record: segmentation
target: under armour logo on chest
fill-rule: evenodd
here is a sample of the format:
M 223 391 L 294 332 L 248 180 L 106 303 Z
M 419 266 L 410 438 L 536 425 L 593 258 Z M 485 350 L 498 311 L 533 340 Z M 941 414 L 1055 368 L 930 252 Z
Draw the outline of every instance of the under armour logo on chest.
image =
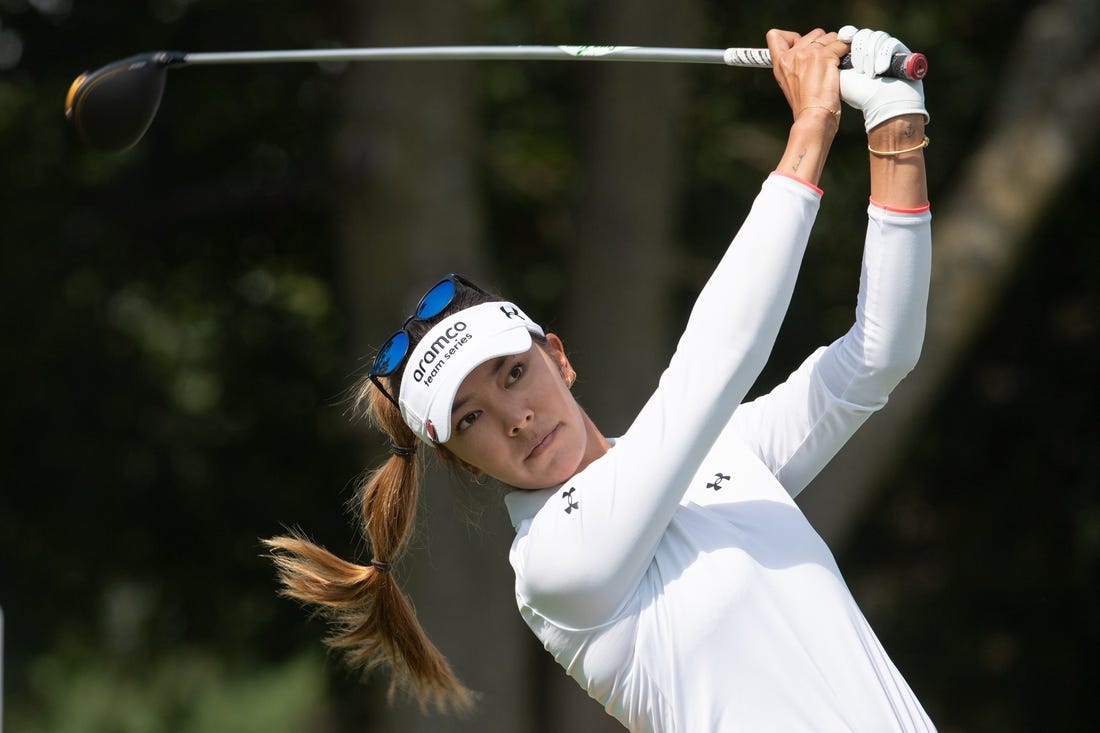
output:
M 719 472 L 715 474 L 715 481 L 706 484 L 706 487 L 717 491 L 723 488 L 723 482 L 730 480 L 731 476 Z
M 575 491 L 575 487 L 571 487 L 566 491 L 562 491 L 562 498 L 565 499 L 566 505 L 564 509 L 565 513 L 569 514 L 574 510 L 579 508 L 579 502 L 574 500 L 573 495 Z

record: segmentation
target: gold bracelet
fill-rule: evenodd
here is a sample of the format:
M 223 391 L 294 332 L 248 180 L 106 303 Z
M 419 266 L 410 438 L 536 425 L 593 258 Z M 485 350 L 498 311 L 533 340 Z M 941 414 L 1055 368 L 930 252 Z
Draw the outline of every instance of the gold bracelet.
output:
M 929 147 L 930 139 L 926 134 L 921 143 L 909 148 L 895 151 L 881 151 L 873 149 L 868 145 L 868 151 L 875 155 L 888 157 L 892 157 Z
M 841 115 L 841 110 L 836 110 L 820 105 L 808 105 L 798 110 L 798 114 L 800 114 L 807 109 L 815 108 L 827 111 L 839 122 Z

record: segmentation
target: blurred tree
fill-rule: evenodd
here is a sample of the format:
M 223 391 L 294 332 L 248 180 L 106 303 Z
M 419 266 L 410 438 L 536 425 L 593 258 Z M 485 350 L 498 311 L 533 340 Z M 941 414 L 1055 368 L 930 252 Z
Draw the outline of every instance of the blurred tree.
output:
M 611 725 L 538 646 L 513 609 L 506 552 L 512 534 L 498 500 L 437 473 L 426 490 L 424 531 L 402 573 L 427 625 L 470 685 L 487 693 L 477 717 L 466 723 L 424 719 L 407 704 L 383 713 L 381 686 L 346 677 L 335 660 L 312 662 L 322 630 L 273 594 L 272 574 L 255 541 L 295 522 L 337 551 L 364 552 L 338 509 L 349 478 L 384 451 L 345 423 L 340 396 L 363 357 L 439 274 L 455 268 L 498 284 L 564 337 L 582 376 L 577 393 L 611 433 L 660 366 L 633 362 L 635 380 L 608 394 L 617 365 L 600 361 L 617 329 L 587 330 L 588 310 L 615 306 L 666 325 L 615 349 L 666 355 L 689 302 L 775 158 L 788 117 L 767 73 L 718 69 L 519 64 L 246 67 L 172 72 L 160 115 L 142 144 L 119 156 L 90 153 L 63 136 L 60 99 L 75 72 L 147 48 L 215 49 L 477 42 L 652 42 L 707 46 L 750 44 L 767 28 L 853 23 L 889 28 L 929 53 L 936 270 L 928 341 L 920 367 L 803 499 L 832 541 L 852 540 L 840 563 L 878 632 L 944 731 L 1088 730 L 1100 632 L 1100 511 L 1095 488 L 1098 257 L 1087 232 L 1096 185 L 1084 174 L 1096 151 L 1096 3 L 1085 0 L 844 4 L 807 14 L 790 3 L 750 6 L 714 2 L 623 7 L 549 1 L 312 6 L 291 0 L 236 4 L 183 0 L 116 5 L 76 0 L 0 0 L 0 280 L 5 402 L 0 415 L 0 601 L 5 605 L 8 706 L 31 731 L 65 719 L 118 731 L 126 721 L 160 717 L 161 730 L 232 729 L 232 716 L 256 705 L 255 721 L 311 715 L 307 730 L 559 730 Z M 796 298 L 762 388 L 848 323 L 862 224 L 848 197 L 865 188 L 856 114 L 847 113 L 825 178 L 826 196 Z M 488 507 L 474 529 L 461 521 L 471 506 Z
M 0 499 L 0 599 L 5 605 L 9 699 L 44 716 L 67 692 L 52 674 L 48 692 L 35 684 L 36 658 L 55 656 L 74 689 L 96 668 L 118 670 L 118 684 L 143 689 L 152 710 L 164 702 L 146 673 L 183 647 L 204 647 L 197 655 L 243 670 L 287 661 L 302 637 L 317 638 L 290 604 L 272 604 L 272 569 L 258 554 L 257 538 L 274 532 L 285 515 L 322 529 L 337 524 L 318 511 L 315 487 L 340 488 L 355 468 L 344 423 L 328 403 L 346 375 L 342 321 L 331 293 L 329 250 L 313 243 L 329 239 L 325 202 L 316 187 L 310 145 L 327 127 L 319 111 L 325 81 L 309 68 L 173 75 L 159 118 L 141 145 L 118 156 L 87 151 L 66 138 L 60 104 L 75 73 L 126 54 L 160 46 L 240 47 L 302 44 L 296 33 L 325 37 L 316 17 L 288 3 L 272 3 L 264 14 L 243 7 L 212 20 L 204 6 L 183 2 L 153 2 L 146 12 L 87 2 L 12 2 L 0 3 L 0 29 L 18 36 L 21 55 L 0 75 L 0 203 L 4 225 L 0 279 L 8 304 L 0 316 L 7 344 L 0 374 L 13 387 L 1 414 L 3 478 Z M 94 649 L 75 660 L 58 652 L 68 638 Z M 317 674 L 315 664 L 292 679 Z
M 333 150 L 336 191 L 334 212 L 339 221 L 340 287 L 352 325 L 351 346 L 361 355 L 378 342 L 379 322 L 395 329 L 415 306 L 420 294 L 449 272 L 460 272 L 492 283 L 479 180 L 480 137 L 475 65 L 428 62 L 360 65 L 348 70 L 341 92 L 340 127 Z M 411 705 L 374 706 L 369 715 L 376 730 L 411 731 L 524 730 L 530 719 L 528 678 L 533 645 L 516 612 L 506 559 L 508 523 L 499 509 L 478 519 L 474 528 L 463 518 L 469 515 L 444 472 L 435 469 L 421 487 L 420 534 L 401 569 L 401 581 L 430 637 L 450 659 L 462 681 L 482 695 L 480 706 L 470 719 L 426 717 Z M 384 2 L 359 4 L 344 18 L 349 43 L 357 45 L 440 45 L 469 43 L 475 36 L 475 15 L 466 5 L 436 0 L 415 5 Z
M 861 517 L 875 490 L 883 486 L 884 473 L 895 465 L 917 425 L 973 340 L 994 314 L 1005 287 L 1017 276 L 1017 269 L 1043 218 L 1076 171 L 1090 162 L 1100 131 L 1095 121 L 1100 114 L 1100 17 L 1094 3 L 1083 0 L 1050 0 L 1034 7 L 1024 18 L 1006 64 L 984 64 L 1004 70 L 996 96 L 990 97 L 988 129 L 966 160 L 955 185 L 945 196 L 937 196 L 934 230 L 935 249 L 927 334 L 920 364 L 891 397 L 890 408 L 872 417 L 815 481 L 799 503 L 831 545 L 838 548 Z
M 581 403 L 606 435 L 620 435 L 656 386 L 656 379 L 666 361 L 674 316 L 668 307 L 668 295 L 677 285 L 674 250 L 686 146 L 684 136 L 688 89 L 684 66 L 620 64 L 611 63 L 584 68 L 584 97 L 577 114 L 584 160 L 576 196 L 576 228 L 565 269 L 567 282 L 562 335 L 579 379 L 575 391 Z M 622 45 L 691 46 L 698 35 L 700 9 L 694 0 L 682 0 L 672 6 L 659 0 L 630 3 L 599 2 L 593 5 L 592 33 L 597 41 Z M 622 727 L 594 703 L 574 704 L 578 685 L 544 654 L 554 704 L 544 706 L 546 731 L 619 731 Z

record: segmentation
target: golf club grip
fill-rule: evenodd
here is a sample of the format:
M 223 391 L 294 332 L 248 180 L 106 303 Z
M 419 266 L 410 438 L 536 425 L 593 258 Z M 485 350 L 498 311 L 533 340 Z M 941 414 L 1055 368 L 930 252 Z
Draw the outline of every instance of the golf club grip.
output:
M 914 81 L 923 79 L 928 70 L 928 63 L 924 53 L 902 52 L 893 56 L 890 66 L 881 76 L 903 79 Z M 744 48 L 727 48 L 724 53 L 724 61 L 727 65 L 760 68 L 771 67 L 772 63 L 770 52 L 766 49 Z M 848 69 L 852 68 L 850 52 L 841 57 L 840 64 L 840 69 Z
M 927 72 L 927 60 L 923 53 L 901 52 L 893 55 L 889 68 L 880 75 L 882 76 L 915 81 L 923 79 Z M 850 52 L 841 57 L 840 64 L 841 69 L 852 69 L 851 56 Z

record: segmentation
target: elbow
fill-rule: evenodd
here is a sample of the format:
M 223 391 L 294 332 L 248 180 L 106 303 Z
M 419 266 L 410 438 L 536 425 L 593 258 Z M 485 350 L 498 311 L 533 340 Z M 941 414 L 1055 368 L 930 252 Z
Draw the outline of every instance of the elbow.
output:
M 921 311 L 906 319 L 892 319 L 857 323 L 851 335 L 855 337 L 852 343 L 858 345 L 859 357 L 868 373 L 878 376 L 893 387 L 915 368 L 921 356 L 926 328 L 926 319 Z
M 922 339 L 916 338 L 890 344 L 888 348 L 882 348 L 868 354 L 865 363 L 865 369 L 870 377 L 890 390 L 897 386 L 917 365 L 922 351 Z
M 891 361 L 896 371 L 900 372 L 898 380 L 902 379 L 917 366 L 922 352 L 925 333 L 925 323 L 923 318 L 913 328 L 903 331 L 903 335 L 894 345 Z
M 621 602 L 620 593 L 613 578 L 602 579 L 589 576 L 566 577 L 562 574 L 542 573 L 528 579 L 523 585 L 521 592 L 531 607 L 538 609 L 540 614 L 578 628 L 586 628 L 601 624 L 609 618 Z

